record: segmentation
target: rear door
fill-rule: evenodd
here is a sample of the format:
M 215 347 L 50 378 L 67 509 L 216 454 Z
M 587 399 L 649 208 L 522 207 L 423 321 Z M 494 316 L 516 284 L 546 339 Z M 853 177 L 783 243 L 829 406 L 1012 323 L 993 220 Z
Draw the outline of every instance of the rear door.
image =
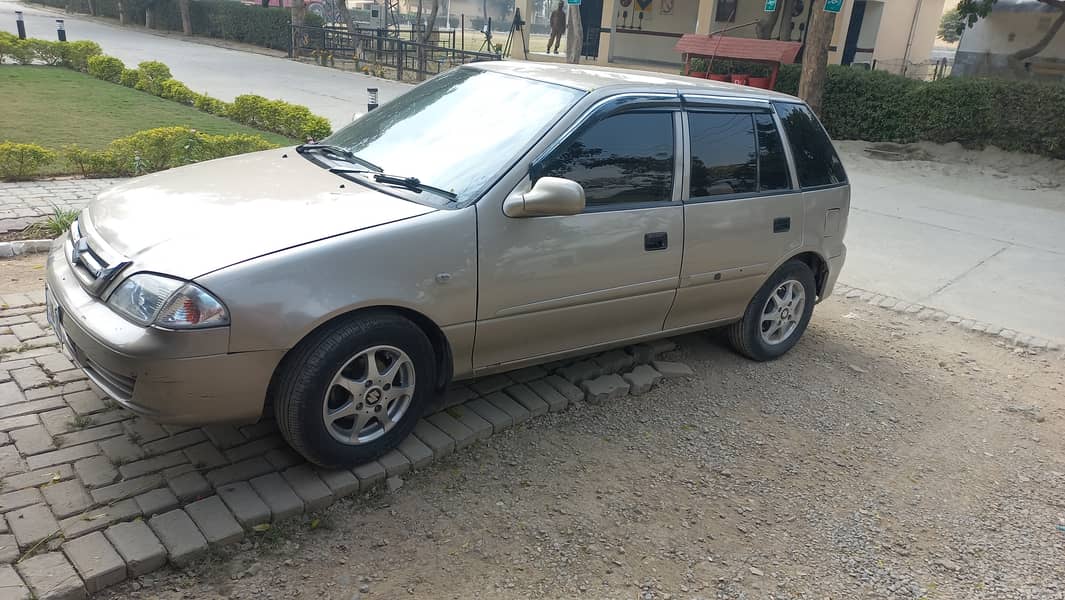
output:
M 780 124 L 769 102 L 687 97 L 683 121 L 688 170 L 685 175 L 684 194 L 685 249 L 677 297 L 666 323 L 666 329 L 711 323 L 740 317 L 750 299 L 780 261 L 802 246 L 804 216 L 802 196 L 790 169 L 786 147 L 780 134 Z

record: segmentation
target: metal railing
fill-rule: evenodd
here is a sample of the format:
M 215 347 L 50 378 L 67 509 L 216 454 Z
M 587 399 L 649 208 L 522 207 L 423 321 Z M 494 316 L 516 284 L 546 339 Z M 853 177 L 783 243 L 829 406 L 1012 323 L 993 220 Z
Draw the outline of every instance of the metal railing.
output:
M 456 49 L 454 42 L 454 32 L 445 32 L 428 42 L 419 42 L 390 35 L 394 30 L 357 28 L 353 33 L 341 28 L 326 27 L 292 26 L 293 56 L 326 55 L 332 60 L 344 59 L 395 70 L 396 80 L 403 80 L 406 74 L 421 80 L 460 65 L 474 62 L 502 60 L 499 54 Z

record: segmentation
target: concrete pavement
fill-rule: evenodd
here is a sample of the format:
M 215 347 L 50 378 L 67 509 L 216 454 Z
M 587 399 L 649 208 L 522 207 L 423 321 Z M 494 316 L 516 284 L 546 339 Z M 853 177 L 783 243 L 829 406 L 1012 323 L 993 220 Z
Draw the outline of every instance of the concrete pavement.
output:
M 194 90 L 228 101 L 241 94 L 251 93 L 309 106 L 315 112 L 329 119 L 335 129 L 349 123 L 355 115 L 366 111 L 366 87 L 379 87 L 381 103 L 388 101 L 409 89 L 408 85 L 264 55 L 185 41 L 176 36 L 157 35 L 130 28 L 122 28 L 98 20 L 52 12 L 39 6 L 0 0 L 0 30 L 16 33 L 15 10 L 23 10 L 28 36 L 51 40 L 56 38 L 55 18 L 65 18 L 68 40 L 95 40 L 108 54 L 123 60 L 130 68 L 145 60 L 159 60 L 169 66 L 174 76 Z

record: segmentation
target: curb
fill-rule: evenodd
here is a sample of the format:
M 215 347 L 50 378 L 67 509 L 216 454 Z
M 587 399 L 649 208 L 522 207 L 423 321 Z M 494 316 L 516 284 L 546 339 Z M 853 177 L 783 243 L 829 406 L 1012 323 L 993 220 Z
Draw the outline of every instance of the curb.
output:
M 46 239 L 39 240 L 26 240 L 7 242 L 0 242 L 0 259 L 5 258 L 12 258 L 26 254 L 43 253 L 48 253 L 54 240 Z
M 844 300 L 859 301 L 897 313 L 913 316 L 921 321 L 935 321 L 955 325 L 966 331 L 996 338 L 1020 350 L 1034 354 L 1046 351 L 1054 352 L 1062 349 L 1061 343 L 1029 334 L 1023 333 L 997 325 L 950 314 L 944 311 L 917 303 L 912 303 L 893 297 L 854 287 L 838 282 L 833 293 Z

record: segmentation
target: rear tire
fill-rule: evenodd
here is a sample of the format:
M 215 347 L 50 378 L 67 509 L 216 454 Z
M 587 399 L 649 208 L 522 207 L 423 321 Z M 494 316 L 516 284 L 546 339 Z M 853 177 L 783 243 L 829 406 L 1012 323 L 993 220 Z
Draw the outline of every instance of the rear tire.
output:
M 314 464 L 329 468 L 348 467 L 375 459 L 395 447 L 411 432 L 426 406 L 433 399 L 436 365 L 431 343 L 419 327 L 403 317 L 387 312 L 372 312 L 329 324 L 300 343 L 285 361 L 278 379 L 274 401 L 275 417 L 283 436 L 294 449 Z
M 771 275 L 751 300 L 741 320 L 728 327 L 728 334 L 731 345 L 739 353 L 753 360 L 764 361 L 775 359 L 786 353 L 799 341 L 811 318 L 816 297 L 816 286 L 813 273 L 805 263 L 794 260 L 787 262 Z

